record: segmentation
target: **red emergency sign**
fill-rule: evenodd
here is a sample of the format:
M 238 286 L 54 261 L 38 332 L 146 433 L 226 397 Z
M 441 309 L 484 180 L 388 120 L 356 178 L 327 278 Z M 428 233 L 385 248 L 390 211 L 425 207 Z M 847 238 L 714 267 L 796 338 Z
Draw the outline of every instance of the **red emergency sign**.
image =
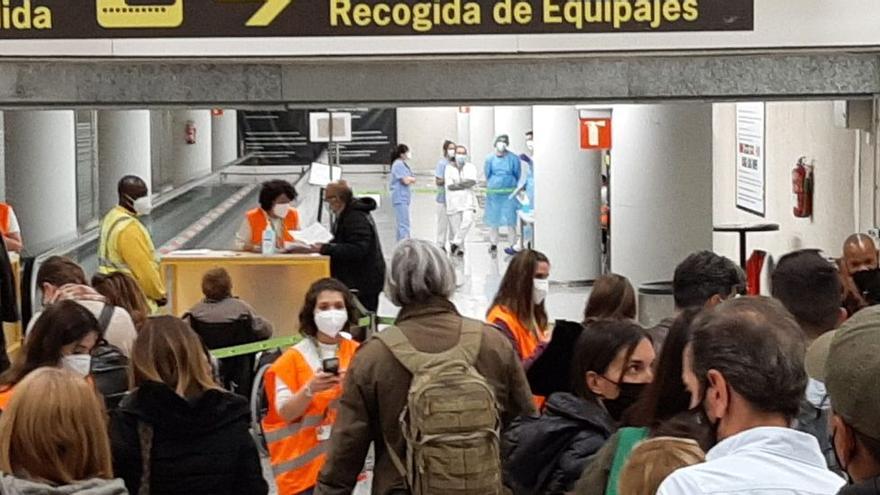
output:
M 590 150 L 611 149 L 612 143 L 612 123 L 610 118 L 580 118 L 580 148 L 586 150 Z

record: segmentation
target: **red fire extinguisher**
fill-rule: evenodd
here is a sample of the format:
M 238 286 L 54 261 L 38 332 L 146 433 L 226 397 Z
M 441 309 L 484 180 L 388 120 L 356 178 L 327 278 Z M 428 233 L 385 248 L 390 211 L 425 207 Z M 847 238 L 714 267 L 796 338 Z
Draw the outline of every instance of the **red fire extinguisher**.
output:
M 185 129 L 185 137 L 186 143 L 191 145 L 196 143 L 197 130 L 194 122 L 190 120 L 186 122 Z
M 793 192 L 795 196 L 795 205 L 793 209 L 794 216 L 798 218 L 805 218 L 812 217 L 813 209 L 813 198 L 814 182 L 813 167 L 806 164 L 806 157 L 801 157 L 792 171 L 792 182 Z

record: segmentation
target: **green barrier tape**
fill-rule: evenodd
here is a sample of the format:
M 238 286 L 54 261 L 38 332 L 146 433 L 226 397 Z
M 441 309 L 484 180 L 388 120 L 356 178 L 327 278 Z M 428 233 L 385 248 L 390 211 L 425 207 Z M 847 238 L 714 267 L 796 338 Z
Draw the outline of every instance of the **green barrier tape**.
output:
M 383 317 L 378 317 L 377 322 L 378 325 L 393 325 L 397 322 L 395 318 Z
M 291 347 L 300 341 L 302 337 L 298 336 L 291 336 L 289 337 L 282 337 L 264 341 L 257 342 L 230 347 L 217 349 L 210 351 L 215 358 L 220 359 L 256 353 L 272 349 Z

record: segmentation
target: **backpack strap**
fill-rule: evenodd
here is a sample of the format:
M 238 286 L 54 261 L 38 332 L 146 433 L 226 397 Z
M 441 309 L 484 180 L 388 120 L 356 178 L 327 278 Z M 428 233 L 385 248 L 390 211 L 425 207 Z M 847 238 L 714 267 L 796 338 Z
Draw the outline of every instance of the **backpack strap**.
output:
M 100 338 L 103 339 L 111 321 L 113 315 L 115 311 L 115 306 L 105 303 L 98 318 L 98 322 L 100 331 Z
M 618 442 L 610 470 L 608 482 L 606 489 L 606 495 L 618 495 L 618 482 L 623 468 L 636 445 L 648 436 L 648 429 L 641 427 L 625 427 L 618 430 Z

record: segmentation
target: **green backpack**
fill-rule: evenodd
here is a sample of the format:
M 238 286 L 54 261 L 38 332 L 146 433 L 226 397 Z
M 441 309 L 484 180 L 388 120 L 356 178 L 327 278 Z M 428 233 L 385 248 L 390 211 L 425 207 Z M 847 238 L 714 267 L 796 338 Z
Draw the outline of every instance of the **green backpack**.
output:
M 397 360 L 413 375 L 408 394 L 408 402 L 400 417 L 401 430 L 406 443 L 406 460 L 402 461 L 386 440 L 386 447 L 396 468 L 405 479 L 412 495 L 496 495 L 502 493 L 500 449 L 500 417 L 493 390 L 485 378 L 474 367 L 482 339 L 483 323 L 463 318 L 459 344 L 442 353 L 423 353 L 416 350 L 398 327 L 391 327 L 376 335 L 389 349 Z

